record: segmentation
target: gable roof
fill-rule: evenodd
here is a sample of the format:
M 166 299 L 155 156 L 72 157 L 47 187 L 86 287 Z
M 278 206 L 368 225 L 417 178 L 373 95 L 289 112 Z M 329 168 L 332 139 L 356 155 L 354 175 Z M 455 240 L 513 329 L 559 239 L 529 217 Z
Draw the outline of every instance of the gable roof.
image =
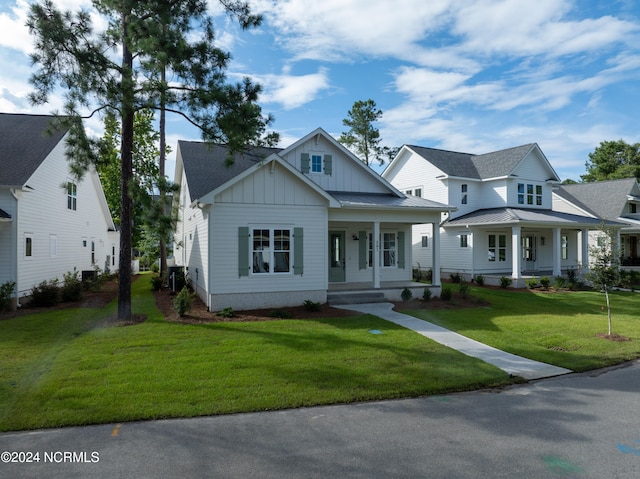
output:
M 244 152 L 238 152 L 233 155 L 234 163 L 228 167 L 225 163 L 228 158 L 228 149 L 222 145 L 208 144 L 204 142 L 178 140 L 178 149 L 183 164 L 184 174 L 189 185 L 190 203 L 200 198 L 229 181 L 274 153 L 282 151 L 278 148 L 256 147 Z
M 410 145 L 405 146 L 435 166 L 447 176 L 481 180 L 509 176 L 519 163 L 534 149 L 540 150 L 536 143 L 524 145 L 488 153 L 478 155 Z M 552 172 L 555 180 L 559 180 L 550 165 L 548 165 Z
M 626 179 L 603 181 L 588 183 L 582 183 L 561 185 L 553 192 L 559 197 L 569 202 L 595 216 L 604 219 L 614 219 L 624 216 L 625 212 L 625 207 L 628 200 L 627 196 L 640 196 L 640 191 L 637 180 L 633 178 Z
M 55 130 L 51 135 L 46 132 L 51 126 L 51 120 L 55 117 L 48 115 L 35 115 L 0 113 L 0 186 L 23 187 L 36 170 L 48 155 L 63 138 L 67 130 Z

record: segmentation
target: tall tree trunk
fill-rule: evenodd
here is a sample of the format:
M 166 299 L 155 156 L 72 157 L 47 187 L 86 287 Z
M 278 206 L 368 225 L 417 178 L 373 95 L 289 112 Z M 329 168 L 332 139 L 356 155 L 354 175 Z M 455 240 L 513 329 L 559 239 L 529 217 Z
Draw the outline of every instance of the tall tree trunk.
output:
M 162 66 L 161 79 L 162 88 L 160 102 L 160 120 L 159 124 L 160 134 L 159 177 L 164 179 L 165 173 L 166 140 L 165 129 L 166 117 L 165 104 L 165 97 L 164 90 L 166 82 L 166 67 Z M 167 271 L 167 256 L 165 240 L 163 233 L 160 236 L 159 248 L 160 260 L 160 275 L 163 276 Z M 165 195 L 164 187 L 159 190 L 160 198 L 160 203 L 163 209 L 162 213 L 166 215 L 166 195 Z
M 124 321 L 130 320 L 132 315 L 131 306 L 131 270 L 132 248 L 132 199 L 130 191 L 130 186 L 133 175 L 132 159 L 133 155 L 134 107 L 133 57 L 128 45 L 127 24 L 129 12 L 123 12 L 122 20 L 123 36 L 122 69 L 122 101 L 121 106 L 122 124 L 121 147 L 121 214 L 119 274 L 118 305 L 118 319 Z

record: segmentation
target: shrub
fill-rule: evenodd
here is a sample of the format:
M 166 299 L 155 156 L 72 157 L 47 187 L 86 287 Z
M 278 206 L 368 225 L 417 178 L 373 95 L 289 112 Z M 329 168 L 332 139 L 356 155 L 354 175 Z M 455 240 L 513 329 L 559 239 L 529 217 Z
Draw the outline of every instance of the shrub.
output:
M 162 276 L 160 275 L 153 275 L 151 279 L 152 291 L 160 291 L 162 288 L 164 281 Z
M 182 318 L 191 307 L 191 298 L 192 294 L 186 286 L 181 289 L 181 290 L 176 296 L 173 301 L 173 305 L 175 309 Z
M 566 281 L 563 277 L 559 276 L 556 276 L 554 279 L 554 287 L 558 289 L 564 288 L 566 283 Z
M 567 278 L 566 283 L 567 287 L 571 290 L 573 290 L 577 284 L 577 273 L 575 269 L 571 269 L 567 270 Z
M 16 283 L 12 281 L 8 281 L 0 285 L 0 314 L 8 308 L 10 299 L 16 285 Z
M 450 279 L 452 283 L 456 283 L 456 284 L 461 282 L 461 277 L 460 273 L 456 272 L 457 273 L 451 273 L 450 275 Z
M 459 293 L 460 293 L 463 298 L 467 298 L 467 297 L 469 293 L 469 289 L 470 287 L 468 283 L 464 281 L 461 281 L 458 288 Z
M 318 302 L 314 302 L 310 300 L 306 300 L 302 303 L 306 311 L 311 312 L 319 312 L 321 309 L 322 304 Z
M 59 287 L 59 281 L 57 278 L 47 281 L 43 281 L 38 285 L 33 287 L 31 291 L 31 301 L 34 306 L 39 307 L 46 307 L 55 306 L 59 301 L 60 292 Z
M 68 272 L 63 275 L 64 282 L 60 290 L 61 302 L 73 302 L 78 301 L 82 298 L 83 288 L 82 282 L 79 276 L 79 272 L 78 271 L 74 272 Z
M 160 268 L 157 262 L 154 262 L 151 266 L 151 268 L 150 268 L 153 273 L 158 273 Z
M 527 287 L 530 289 L 534 289 L 538 287 L 538 282 L 537 278 L 533 277 L 535 278 L 530 278 L 526 280 Z
M 430 288 L 426 287 L 423 289 L 423 293 L 422 297 L 425 302 L 429 302 L 432 296 L 432 292 Z
M 235 317 L 235 313 L 232 307 L 227 307 L 217 313 L 217 317 L 218 316 L 226 318 L 230 318 Z
M 269 312 L 269 317 L 281 319 L 290 319 L 292 318 L 292 314 L 290 312 L 278 309 L 277 310 L 273 310 Z
M 479 274 L 477 275 L 475 275 L 472 280 L 474 282 L 479 286 L 483 286 L 485 283 L 485 279 L 483 275 Z
M 403 301 L 408 301 L 412 299 L 413 295 L 412 291 L 408 288 L 406 287 L 402 290 L 401 295 L 401 297 Z
M 429 269 L 424 272 L 423 273 L 423 279 L 427 282 L 433 284 L 433 273 L 432 269 Z
M 415 268 L 413 268 L 412 271 L 413 280 L 417 282 L 419 282 L 422 280 L 423 274 L 423 273 L 419 267 Z
M 504 276 L 501 276 L 499 282 L 500 280 L 500 287 L 505 289 L 512 285 L 512 279 L 508 277 Z
M 440 297 L 441 300 L 447 301 L 451 300 L 452 296 L 452 292 L 450 287 L 448 286 L 442 286 Z
M 540 283 L 541 285 L 544 289 L 548 289 L 550 285 L 551 281 L 549 277 L 545 276 L 540 279 Z

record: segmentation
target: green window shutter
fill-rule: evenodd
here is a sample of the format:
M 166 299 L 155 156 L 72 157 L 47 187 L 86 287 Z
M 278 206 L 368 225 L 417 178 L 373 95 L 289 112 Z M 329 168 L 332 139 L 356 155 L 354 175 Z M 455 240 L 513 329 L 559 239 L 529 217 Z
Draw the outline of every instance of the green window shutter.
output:
M 302 153 L 301 156 L 301 171 L 304 173 L 309 173 L 310 171 L 310 157 L 308 153 Z
M 238 227 L 238 273 L 239 277 L 248 276 L 250 267 L 249 266 L 249 227 Z
M 398 268 L 403 269 L 405 268 L 405 233 L 401 231 L 397 233 L 398 243 Z
M 324 155 L 324 174 L 327 175 L 331 176 L 332 174 L 332 155 Z
M 361 270 L 367 268 L 367 252 L 368 254 L 367 240 L 368 240 L 366 231 L 358 231 L 359 249 L 359 269 Z
M 304 248 L 303 235 L 303 228 L 298 228 L 294 228 L 294 262 L 293 266 L 294 274 L 297 275 L 297 274 L 302 275 L 303 273 Z

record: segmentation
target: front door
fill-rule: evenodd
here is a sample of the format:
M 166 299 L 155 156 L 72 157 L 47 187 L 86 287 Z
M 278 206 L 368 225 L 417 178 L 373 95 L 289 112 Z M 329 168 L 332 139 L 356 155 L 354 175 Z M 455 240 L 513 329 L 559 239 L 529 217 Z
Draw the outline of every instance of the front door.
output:
M 532 235 L 526 235 L 522 237 L 522 256 L 524 271 L 529 272 L 535 271 L 537 268 L 536 258 L 537 254 L 536 247 L 536 236 Z
M 345 231 L 329 231 L 329 282 L 346 282 L 345 269 Z

